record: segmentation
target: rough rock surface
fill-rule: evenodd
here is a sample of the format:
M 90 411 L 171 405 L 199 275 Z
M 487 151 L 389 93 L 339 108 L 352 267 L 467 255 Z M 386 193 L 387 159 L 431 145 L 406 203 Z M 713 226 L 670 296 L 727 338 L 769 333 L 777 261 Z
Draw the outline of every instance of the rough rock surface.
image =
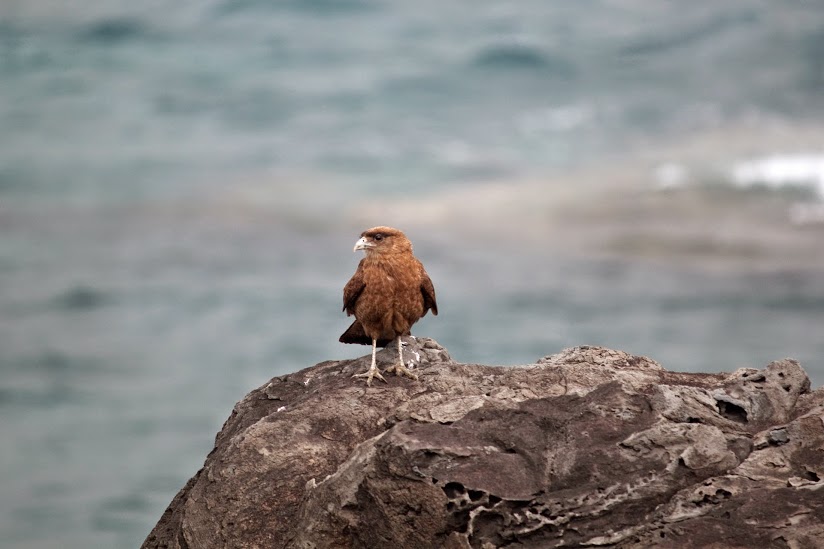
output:
M 523 367 L 498 367 L 455 363 L 433 339 L 409 339 L 406 356 L 415 356 L 418 381 L 392 376 L 370 388 L 350 376 L 366 369 L 370 358 L 327 362 L 274 379 L 239 402 L 221 430 L 203 467 L 179 492 L 144 543 L 143 548 L 424 548 L 571 547 L 812 548 L 824 545 L 824 390 L 811 391 L 808 377 L 795 360 L 777 360 L 761 370 L 744 369 L 722 374 L 668 372 L 651 359 L 597 347 L 576 347 Z M 379 352 L 379 365 L 386 366 L 397 358 L 394 349 Z

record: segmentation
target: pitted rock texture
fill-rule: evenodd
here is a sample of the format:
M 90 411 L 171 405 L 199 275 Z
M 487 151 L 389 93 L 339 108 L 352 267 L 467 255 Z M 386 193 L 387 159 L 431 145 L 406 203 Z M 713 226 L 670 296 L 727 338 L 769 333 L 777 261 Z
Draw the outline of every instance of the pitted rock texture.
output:
M 498 367 L 455 363 L 434 340 L 408 338 L 404 357 L 413 357 L 419 381 L 393 376 L 369 388 L 351 375 L 366 369 L 370 358 L 326 362 L 271 381 L 238 402 L 201 470 L 179 492 L 142 546 L 146 548 L 471 548 L 616 547 L 821 548 L 824 537 L 824 390 L 810 391 L 809 379 L 795 360 L 775 361 L 762 370 L 744 369 L 725 374 L 670 373 L 648 358 L 597 347 L 576 347 L 522 367 Z M 379 352 L 379 367 L 397 360 L 394 349 Z

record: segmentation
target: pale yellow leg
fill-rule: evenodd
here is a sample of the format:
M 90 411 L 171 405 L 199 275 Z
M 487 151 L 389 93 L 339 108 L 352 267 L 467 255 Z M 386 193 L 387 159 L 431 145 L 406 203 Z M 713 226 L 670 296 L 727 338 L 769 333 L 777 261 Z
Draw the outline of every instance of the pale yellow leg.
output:
M 402 339 L 400 336 L 397 338 L 398 344 L 398 360 L 399 360 L 398 364 L 387 369 L 388 372 L 393 372 L 397 375 L 403 375 L 412 379 L 417 380 L 418 376 L 407 369 L 404 363 L 402 349 Z
M 386 384 L 386 381 L 378 369 L 376 365 L 376 356 L 377 342 L 374 338 L 372 341 L 372 354 L 371 365 L 367 372 L 356 374 L 352 377 L 365 377 L 367 385 L 371 387 L 372 378 L 376 377 L 385 382 Z

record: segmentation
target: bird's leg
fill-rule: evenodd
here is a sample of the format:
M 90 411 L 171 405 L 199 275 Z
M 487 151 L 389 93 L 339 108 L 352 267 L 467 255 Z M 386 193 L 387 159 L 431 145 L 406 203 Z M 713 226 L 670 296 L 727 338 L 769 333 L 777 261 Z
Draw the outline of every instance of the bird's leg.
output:
M 393 372 L 397 375 L 403 375 L 412 379 L 416 380 L 418 379 L 417 375 L 413 373 L 408 369 L 406 367 L 404 363 L 402 349 L 402 337 L 399 335 L 397 339 L 398 343 L 398 364 L 387 369 L 387 371 Z
M 373 338 L 372 341 L 372 352 L 371 365 L 368 371 L 360 374 L 356 374 L 352 377 L 365 377 L 366 379 L 367 386 L 371 386 L 372 380 L 375 376 L 386 383 L 386 381 L 378 369 L 376 365 L 376 358 L 377 340 Z

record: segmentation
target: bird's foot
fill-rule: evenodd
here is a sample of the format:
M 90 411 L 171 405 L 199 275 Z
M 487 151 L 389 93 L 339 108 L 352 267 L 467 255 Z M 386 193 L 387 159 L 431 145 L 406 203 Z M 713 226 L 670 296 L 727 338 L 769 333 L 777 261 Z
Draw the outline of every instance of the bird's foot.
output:
M 417 380 L 418 376 L 412 372 L 402 363 L 397 364 L 386 369 L 387 372 L 392 372 L 399 376 L 403 375 L 410 378 L 410 379 Z
M 362 378 L 366 378 L 366 383 L 368 387 L 371 387 L 372 380 L 376 377 L 385 383 L 387 383 L 385 379 L 381 374 L 377 367 L 373 366 L 366 372 L 358 374 L 355 374 L 351 377 Z

